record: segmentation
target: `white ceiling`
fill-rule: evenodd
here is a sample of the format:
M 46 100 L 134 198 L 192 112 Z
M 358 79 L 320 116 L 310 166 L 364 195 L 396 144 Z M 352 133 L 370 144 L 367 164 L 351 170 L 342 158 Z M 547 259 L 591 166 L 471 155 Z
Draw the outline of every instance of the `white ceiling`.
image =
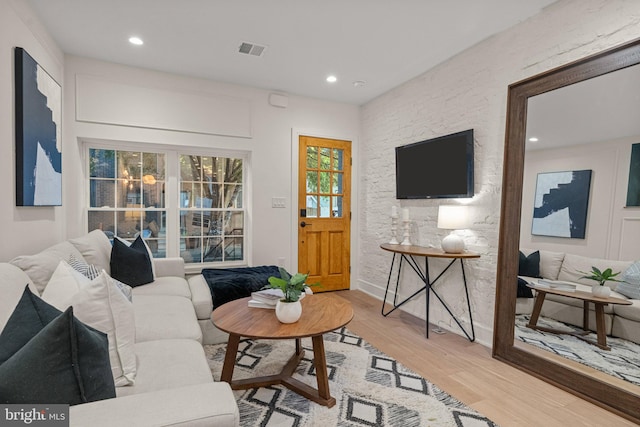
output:
M 227 0 L 27 0 L 47 29 L 65 53 L 150 69 L 300 95 L 360 105 L 405 82 L 477 43 L 530 17 L 556 0 Z M 245 41 L 268 46 L 261 57 L 238 54 L 238 46 Z M 137 48 L 126 41 L 132 34 L 141 37 L 146 44 Z M 331 85 L 324 80 L 331 73 L 339 80 Z M 354 81 L 365 81 L 364 86 L 354 87 Z
M 545 93 L 528 99 L 526 138 L 537 137 L 540 141 L 533 143 L 527 142 L 527 150 L 537 150 L 579 144 L 610 141 L 633 136 L 640 136 L 640 121 L 637 116 L 640 109 L 640 91 L 631 89 L 640 88 L 640 66 L 634 66 Z

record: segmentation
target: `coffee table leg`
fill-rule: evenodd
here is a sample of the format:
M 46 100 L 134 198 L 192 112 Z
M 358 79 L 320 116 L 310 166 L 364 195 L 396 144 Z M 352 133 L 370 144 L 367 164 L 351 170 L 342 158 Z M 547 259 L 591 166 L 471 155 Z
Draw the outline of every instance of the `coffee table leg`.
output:
M 335 399 L 330 396 L 328 377 L 326 362 L 326 356 L 324 346 L 323 337 L 322 335 L 312 336 L 313 351 L 314 353 L 314 365 L 316 373 L 319 397 L 327 402 L 326 406 L 331 407 L 335 405 Z
M 589 331 L 589 302 L 585 300 L 583 303 L 583 330 L 585 331 Z M 594 306 L 597 307 L 597 304 Z
M 221 375 L 220 381 L 226 382 L 231 384 L 237 353 L 238 348 L 240 339 L 240 335 L 230 334 L 229 335 L 225 357 L 225 358 Z
M 531 316 L 528 324 L 526 325 L 530 328 L 535 329 L 540 315 L 542 306 L 545 299 L 546 293 L 538 290 Z
M 605 322 L 604 315 L 604 304 L 595 303 L 594 306 L 595 306 L 597 333 L 597 342 L 599 347 L 605 350 L 610 350 L 610 348 L 606 342 Z

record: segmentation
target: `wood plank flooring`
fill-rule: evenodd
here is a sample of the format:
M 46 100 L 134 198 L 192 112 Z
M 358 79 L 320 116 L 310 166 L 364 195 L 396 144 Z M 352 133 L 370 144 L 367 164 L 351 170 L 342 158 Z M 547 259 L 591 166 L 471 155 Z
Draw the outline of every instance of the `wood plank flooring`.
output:
M 430 333 L 429 340 L 425 338 L 425 326 L 423 320 L 399 310 L 386 317 L 380 315 L 381 301 L 361 291 L 351 290 L 336 293 L 352 303 L 355 315 L 348 328 L 385 353 L 393 357 L 406 366 L 432 382 L 445 391 L 491 419 L 501 427 L 522 426 L 566 427 L 570 426 L 619 427 L 632 426 L 636 424 L 492 358 L 490 349 L 451 332 L 441 335 Z

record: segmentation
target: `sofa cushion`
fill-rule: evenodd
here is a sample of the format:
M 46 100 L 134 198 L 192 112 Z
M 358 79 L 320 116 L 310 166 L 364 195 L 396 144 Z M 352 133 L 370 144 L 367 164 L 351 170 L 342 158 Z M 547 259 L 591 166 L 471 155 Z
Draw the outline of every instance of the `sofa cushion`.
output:
M 72 405 L 115 397 L 115 388 L 109 364 L 108 343 L 106 335 L 84 324 L 75 318 L 71 307 L 61 314 L 52 307 L 48 307 L 26 288 L 25 297 L 21 299 L 5 329 L 20 329 L 23 324 L 30 325 L 30 333 L 42 325 L 40 330 L 4 362 L 0 366 L 0 403 L 66 403 Z M 7 336 L 3 331 L 0 348 L 5 348 Z M 57 317 L 49 319 L 57 311 Z
M 555 252 L 544 250 L 539 250 L 540 256 L 540 264 L 539 273 L 541 277 L 546 279 L 557 280 L 559 272 L 560 271 L 565 254 L 560 252 Z M 522 248 L 521 250 L 525 255 L 529 255 L 537 250 L 533 249 Z
M 177 296 L 157 295 L 134 295 L 133 302 L 135 316 L 136 342 L 178 338 L 192 339 L 201 343 L 202 337 L 202 332 L 197 321 L 193 306 L 189 299 Z
M 539 278 L 540 276 L 540 252 L 538 251 L 531 252 L 530 254 L 526 255 L 521 251 L 519 253 L 519 270 L 518 275 Z
M 613 308 L 615 315 L 626 319 L 635 321 L 640 323 L 640 300 L 631 300 L 632 305 L 614 305 Z
M 140 236 L 129 246 L 119 238 L 114 238 L 110 261 L 111 275 L 113 278 L 133 287 L 153 282 L 153 272 L 151 259 L 142 238 Z
M 213 378 L 202 346 L 196 341 L 188 339 L 164 339 L 136 343 L 135 348 L 139 363 L 139 367 L 136 384 L 130 387 L 121 387 L 116 390 L 118 397 L 128 395 L 174 388 L 178 387 L 211 382 Z
M 107 236 L 102 230 L 96 229 L 85 235 L 77 238 L 69 239 L 69 242 L 80 252 L 87 263 L 95 265 L 100 270 L 104 269 L 109 275 L 110 273 L 111 242 Z
M 108 347 L 112 374 L 117 387 L 133 384 L 136 376 L 136 358 L 134 350 L 135 336 L 134 311 L 132 305 L 114 283 L 104 270 L 95 279 L 91 280 L 83 276 L 62 260 L 42 295 L 43 299 L 60 310 L 64 310 L 69 306 L 73 306 L 76 317 L 86 324 L 106 334 L 108 338 Z
M 178 277 L 157 277 L 153 282 L 143 285 L 135 287 L 131 290 L 134 297 L 137 295 L 159 295 L 178 296 L 191 299 L 191 292 L 188 283 L 184 278 Z
M 634 263 L 627 269 L 623 272 L 621 278 L 622 282 L 618 283 L 616 290 L 619 293 L 631 299 L 635 299 L 640 300 L 640 261 Z
M 70 242 L 66 241 L 50 247 L 34 255 L 18 256 L 9 262 L 15 265 L 24 271 L 30 278 L 41 295 L 51 276 L 56 269 L 61 260 L 68 260 L 72 254 L 79 259 L 83 258 L 80 253 Z
M 608 268 L 612 268 L 614 273 L 624 271 L 631 266 L 632 261 L 623 261 L 600 259 L 570 254 L 566 254 L 557 280 L 580 283 L 589 286 L 598 283 L 593 280 L 581 278 L 592 269 L 592 265 L 603 271 Z M 615 290 L 618 282 L 607 281 L 606 285 Z

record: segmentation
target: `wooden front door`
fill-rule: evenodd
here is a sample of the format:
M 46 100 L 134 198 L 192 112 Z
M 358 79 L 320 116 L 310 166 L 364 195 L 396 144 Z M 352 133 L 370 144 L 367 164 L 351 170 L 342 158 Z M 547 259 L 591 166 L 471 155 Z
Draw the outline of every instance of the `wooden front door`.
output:
M 306 136 L 299 136 L 298 225 L 298 272 L 309 273 L 308 283 L 321 283 L 312 289 L 315 292 L 349 289 L 350 283 L 350 224 L 351 142 Z

